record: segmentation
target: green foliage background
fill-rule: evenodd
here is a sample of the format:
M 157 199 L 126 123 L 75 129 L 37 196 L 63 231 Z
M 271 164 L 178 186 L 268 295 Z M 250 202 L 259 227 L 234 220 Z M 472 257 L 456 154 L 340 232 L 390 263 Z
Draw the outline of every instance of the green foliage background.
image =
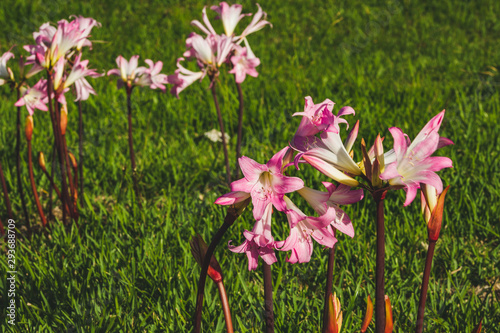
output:
M 249 37 L 254 52 L 261 60 L 258 78 L 248 77 L 243 85 L 245 108 L 243 154 L 263 163 L 290 140 L 300 120 L 290 115 L 303 109 L 304 97 L 310 95 L 317 103 L 328 97 L 338 104 L 334 110 L 348 104 L 356 110 L 356 117 L 347 117 L 352 126 L 357 118 L 361 123 L 360 135 L 371 143 L 379 132 L 386 137 L 386 150 L 393 145 L 387 127 L 396 125 L 413 138 L 425 123 L 442 109 L 447 109 L 441 133 L 456 143 L 438 152 L 452 158 L 455 168 L 439 173 L 450 186 L 443 226 L 434 261 L 426 310 L 426 332 L 470 332 L 483 315 L 485 332 L 495 332 L 500 321 L 499 210 L 499 121 L 500 2 L 494 0 L 474 1 L 301 1 L 265 1 L 261 4 L 274 26 Z M 190 330 L 199 268 L 190 254 L 188 240 L 198 232 L 209 242 L 225 215 L 225 208 L 213 205 L 214 200 L 226 191 L 222 149 L 205 138 L 203 133 L 219 126 L 206 81 L 187 88 L 178 99 L 149 89 L 136 89 L 133 95 L 134 135 L 141 192 L 145 201 L 143 211 L 133 209 L 126 129 L 125 93 L 116 89 L 115 77 L 90 80 L 98 94 L 84 103 L 85 139 L 85 201 L 78 230 L 54 224 L 49 236 L 37 232 L 31 241 L 17 239 L 17 325 L 13 328 L 6 325 L 6 274 L 0 279 L 1 331 L 36 332 L 181 332 Z M 164 73 L 173 73 L 176 59 L 182 55 L 192 19 L 201 19 L 202 1 L 26 1 L 4 0 L 0 4 L 0 53 L 33 42 L 31 35 L 44 21 L 56 22 L 73 14 L 95 17 L 103 26 L 93 31 L 94 49 L 84 55 L 99 72 L 113 68 L 118 54 L 164 61 Z M 404 191 L 390 192 L 386 205 L 386 292 L 392 300 L 396 332 L 413 331 L 426 250 L 426 232 L 418 201 L 403 209 Z M 337 245 L 334 288 L 342 303 L 344 314 L 343 333 L 359 330 L 368 293 L 374 298 L 375 235 L 373 199 L 369 197 L 347 209 L 357 231 L 354 239 L 341 236 Z M 320 327 L 327 251 L 316 245 L 310 264 L 288 265 L 282 252 L 273 268 L 276 326 L 278 332 L 318 332 Z M 248 272 L 246 256 L 230 253 L 223 244 L 215 253 L 223 268 L 237 332 L 259 332 L 263 330 L 263 292 L 261 271 Z M 15 95 L 5 86 L 0 88 L 0 154 L 18 223 L 23 222 L 15 178 Z M 219 95 L 226 126 L 231 134 L 232 165 L 234 169 L 238 102 L 233 77 L 222 74 Z M 225 331 L 216 288 L 208 282 L 203 325 L 205 333 Z M 51 133 L 49 115 L 38 110 L 35 117 L 34 149 L 50 153 Z M 243 229 L 252 228 L 251 212 L 247 212 L 222 240 L 240 244 Z M 77 110 L 70 102 L 68 145 L 77 152 Z M 327 179 L 305 166 L 300 173 L 309 185 L 319 188 L 319 182 Z M 287 237 L 286 219 L 277 213 L 273 229 L 277 239 Z M 35 173 L 43 203 L 47 203 L 48 182 L 37 167 Z M 255 12 L 257 7 L 251 2 L 243 1 L 243 12 Z M 32 221 L 38 216 L 32 199 L 29 205 Z M 0 256 L 2 272 L 7 270 L 6 256 Z M 7 214 L 2 203 L 0 213 L 5 224 Z M 25 191 L 30 192 L 25 169 Z M 219 32 L 221 23 L 212 21 Z

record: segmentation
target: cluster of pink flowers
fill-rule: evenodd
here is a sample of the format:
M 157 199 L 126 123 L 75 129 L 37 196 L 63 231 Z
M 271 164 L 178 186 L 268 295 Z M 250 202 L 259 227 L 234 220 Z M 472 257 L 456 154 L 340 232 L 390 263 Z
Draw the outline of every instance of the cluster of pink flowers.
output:
M 88 67 L 88 60 L 81 60 L 81 52 L 83 47 L 91 47 L 93 43 L 88 39 L 94 26 L 101 26 L 95 19 L 79 16 L 70 21 L 60 20 L 55 27 L 49 23 L 44 23 L 37 32 L 32 33 L 36 44 L 23 46 L 29 54 L 25 60 L 21 56 L 20 67 L 20 78 L 16 81 L 11 69 L 6 67 L 6 62 L 15 56 L 12 52 L 6 52 L 0 59 L 0 85 L 7 82 L 20 85 L 22 96 L 14 105 L 19 106 L 26 106 L 32 116 L 35 109 L 47 111 L 49 88 L 46 78 L 42 78 L 30 88 L 25 81 L 41 71 L 46 70 L 52 82 L 51 89 L 51 98 L 57 99 L 59 103 L 66 104 L 65 94 L 74 83 L 76 97 L 76 101 L 88 99 L 90 94 L 97 94 L 85 77 L 98 77 L 103 75 Z M 24 67 L 32 65 L 29 71 Z
M 268 265 L 277 262 L 275 250 L 292 252 L 286 260 L 291 263 L 302 263 L 310 260 L 313 249 L 313 240 L 326 247 L 332 247 L 336 242 L 335 229 L 354 238 L 354 229 L 350 219 L 340 206 L 356 203 L 364 198 L 363 189 L 353 189 L 359 187 L 372 191 L 378 189 L 405 189 L 407 194 L 405 206 L 412 202 L 417 192 L 423 185 L 432 186 L 438 195 L 443 189 L 441 179 L 435 172 L 447 167 L 452 167 L 452 161 L 446 157 L 435 157 L 431 156 L 438 148 L 452 144 L 451 140 L 439 136 L 438 132 L 444 116 L 444 110 L 431 119 L 412 142 L 408 138 L 399 128 L 393 127 L 389 129 L 394 138 L 394 148 L 384 154 L 380 135 L 369 150 L 365 152 L 365 157 L 370 163 L 354 162 L 352 148 L 357 137 L 359 129 L 359 120 L 343 142 L 341 138 L 339 124 L 348 122 L 342 117 L 356 112 L 349 106 L 341 108 L 337 114 L 333 114 L 334 103 L 329 99 L 315 105 L 310 97 L 306 97 L 304 112 L 294 114 L 303 117 L 290 146 L 282 149 L 266 164 L 260 164 L 247 157 L 241 157 L 239 162 L 244 178 L 231 183 L 231 192 L 219 197 L 215 203 L 222 205 L 232 205 L 250 198 L 253 206 L 253 216 L 256 222 L 251 232 L 246 229 L 243 233 L 245 240 L 240 246 L 229 246 L 230 251 L 247 254 L 250 270 L 256 269 L 259 255 Z M 322 182 L 327 191 L 320 191 L 306 187 L 301 178 L 284 176 L 284 170 L 291 165 L 299 169 L 299 163 L 307 163 L 329 177 L 340 183 L 338 187 L 328 182 Z M 283 241 L 275 240 L 271 231 L 273 208 L 286 214 L 290 229 L 290 235 Z M 295 205 L 289 196 L 293 192 L 297 192 L 314 210 L 317 216 L 307 216 L 300 208 Z M 356 176 L 362 177 L 360 181 L 356 180 Z
M 229 6 L 226 2 L 221 2 L 219 6 L 212 6 L 211 9 L 220 15 L 215 18 L 223 20 L 224 34 L 217 34 L 209 21 L 205 7 L 202 12 L 203 23 L 197 20 L 190 22 L 203 32 L 205 36 L 192 32 L 186 42 L 186 52 L 177 61 L 177 69 L 174 74 L 168 76 L 168 83 L 173 83 L 172 94 L 178 97 L 180 92 L 190 85 L 208 75 L 212 81 L 218 76 L 220 67 L 225 64 L 229 64 L 233 68 L 228 72 L 234 74 L 237 83 L 242 83 L 247 75 L 255 77 L 259 75 L 255 68 L 260 64 L 260 60 L 253 53 L 246 37 L 250 34 L 259 30 L 270 23 L 265 20 L 266 14 L 257 3 L 258 9 L 251 22 L 240 35 L 235 35 L 235 28 L 241 19 L 252 14 L 241 14 L 242 6 L 237 4 Z M 193 72 L 180 64 L 185 60 L 196 60 L 198 67 L 201 71 Z M 246 46 L 241 46 L 242 42 Z

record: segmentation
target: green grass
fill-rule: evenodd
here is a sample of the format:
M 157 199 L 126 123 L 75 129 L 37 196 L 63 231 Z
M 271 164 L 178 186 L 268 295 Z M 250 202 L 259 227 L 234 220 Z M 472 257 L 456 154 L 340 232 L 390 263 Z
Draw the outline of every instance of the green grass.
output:
M 360 118 L 362 136 L 371 143 L 379 132 L 387 138 L 386 149 L 393 144 L 387 127 L 398 126 L 412 138 L 435 113 L 447 109 L 441 133 L 456 143 L 439 152 L 452 158 L 455 168 L 439 172 L 445 184 L 451 185 L 431 276 L 426 315 L 426 332 L 470 332 L 483 315 L 485 332 L 495 332 L 500 321 L 499 163 L 500 53 L 500 1 L 489 0 L 466 3 L 459 1 L 394 2 L 358 1 L 320 2 L 302 0 L 287 4 L 278 1 L 261 3 L 274 26 L 249 37 L 253 50 L 261 60 L 258 77 L 244 81 L 245 107 L 243 154 L 263 163 L 289 142 L 300 120 L 290 115 L 303 109 L 303 97 L 310 95 L 316 102 L 330 97 L 339 107 L 351 104 L 357 116 L 347 118 L 351 124 Z M 223 152 L 202 135 L 218 125 L 206 80 L 183 91 L 179 99 L 147 89 L 137 89 L 133 95 L 135 143 L 141 192 L 145 200 L 143 211 L 131 210 L 133 193 L 129 165 L 126 126 L 125 93 L 116 89 L 114 77 L 90 80 L 99 95 L 84 102 L 85 140 L 85 201 L 78 230 L 54 224 L 49 236 L 37 232 L 31 241 L 17 240 L 17 332 L 181 332 L 191 330 L 197 280 L 200 270 L 190 254 L 188 240 L 198 232 L 209 242 L 225 216 L 225 208 L 212 204 L 225 191 Z M 93 17 L 103 24 L 93 32 L 93 39 L 105 41 L 86 54 L 93 67 L 103 71 L 115 67 L 115 57 L 136 55 L 164 62 L 164 72 L 173 73 L 176 58 L 182 55 L 192 19 L 201 19 L 202 1 L 91 1 L 87 2 L 3 0 L 0 5 L 0 54 L 12 46 L 32 43 L 31 33 L 48 20 L 55 22 L 74 13 Z M 403 209 L 404 192 L 390 192 L 386 201 L 386 292 L 391 299 L 397 332 L 413 332 L 426 250 L 426 230 L 417 201 Z M 374 203 L 370 197 L 347 209 L 356 228 L 355 239 L 340 236 L 336 254 L 334 289 L 341 299 L 344 315 L 343 332 L 357 332 L 363 319 L 366 295 L 374 296 L 375 244 Z M 309 264 L 293 265 L 285 263 L 286 253 L 280 253 L 273 269 L 276 327 L 278 332 L 318 332 L 320 327 L 327 252 L 317 245 Z M 241 242 L 241 230 L 252 228 L 251 212 L 246 213 L 225 236 L 216 254 L 223 268 L 237 332 L 263 332 L 263 282 L 260 270 L 248 272 L 246 257 L 227 251 L 227 241 Z M 0 158 L 5 172 L 17 221 L 23 222 L 15 177 L 15 97 L 6 86 L 0 88 Z M 234 169 L 238 100 L 232 77 L 223 74 L 219 94 L 226 125 L 231 135 L 231 164 Z M 207 283 L 203 332 L 226 331 L 215 285 Z M 36 111 L 33 148 L 49 155 L 51 139 L 49 115 Z M 77 152 L 77 110 L 70 102 L 68 145 Z M 0 280 L 1 331 L 13 330 L 6 325 L 6 274 Z M 273 231 L 277 240 L 286 237 L 286 217 L 276 214 Z M 311 185 L 327 179 L 306 166 L 299 174 Z M 49 183 L 36 167 L 35 176 L 45 205 Z M 244 12 L 257 11 L 253 2 L 244 1 Z M 32 198 L 29 207 L 32 220 L 37 216 Z M 0 256 L 2 272 L 8 269 L 5 255 Z M 0 215 L 5 223 L 5 206 L 0 204 Z M 25 190 L 29 192 L 27 171 L 24 173 Z

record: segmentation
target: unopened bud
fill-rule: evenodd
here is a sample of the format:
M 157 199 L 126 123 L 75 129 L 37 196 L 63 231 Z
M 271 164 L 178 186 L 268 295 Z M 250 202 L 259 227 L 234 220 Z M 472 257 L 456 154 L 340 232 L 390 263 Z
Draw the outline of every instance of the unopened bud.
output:
M 29 114 L 26 118 L 25 130 L 25 134 L 28 141 L 31 141 L 33 132 L 34 125 L 33 121 L 33 117 L 30 115 Z
M 364 319 L 362 323 L 361 331 L 362 333 L 366 332 L 367 329 L 372 319 L 374 307 L 371 299 L 369 295 L 368 294 L 367 301 L 367 306 L 365 315 Z
M 428 234 L 429 240 L 437 241 L 438 240 L 442 224 L 442 219 L 444 207 L 444 203 L 445 197 L 450 185 L 448 185 L 439 196 L 436 205 L 432 211 L 430 219 L 428 223 Z
M 366 144 L 364 139 L 361 140 L 362 159 L 364 167 L 364 172 L 366 176 L 369 180 L 372 180 L 372 165 L 371 160 L 367 152 L 366 148 Z
M 202 267 L 205 256 L 208 249 L 207 245 L 199 234 L 195 235 L 190 242 L 191 252 L 197 263 Z M 213 281 L 217 283 L 222 281 L 223 277 L 221 268 L 214 255 L 212 255 L 208 269 L 207 274 Z
M 328 302 L 328 313 L 326 329 L 326 333 L 339 333 L 341 329 L 343 316 L 342 317 L 341 304 L 335 293 L 334 295 L 330 294 Z
M 42 170 L 46 172 L 46 168 L 44 155 L 43 152 L 39 152 L 39 154 L 38 161 L 40 166 Z
M 386 294 L 385 297 L 385 307 L 386 317 L 385 332 L 383 333 L 392 333 L 393 329 L 393 322 L 392 309 L 389 297 Z
M 67 114 L 68 116 L 67 106 L 66 104 L 62 104 L 60 116 L 60 123 L 61 131 L 61 135 L 65 135 L 67 124 Z
M 472 332 L 473 333 L 481 333 L 482 327 L 482 322 L 483 318 L 481 318 L 480 322 L 478 324 L 474 329 Z
M 68 154 L 73 168 L 76 169 L 78 166 L 75 156 L 70 152 Z

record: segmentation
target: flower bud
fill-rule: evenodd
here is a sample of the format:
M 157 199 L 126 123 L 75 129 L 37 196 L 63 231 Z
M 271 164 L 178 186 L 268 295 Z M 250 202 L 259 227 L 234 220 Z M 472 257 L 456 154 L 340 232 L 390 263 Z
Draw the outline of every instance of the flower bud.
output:
M 76 169 L 78 166 L 75 156 L 70 152 L 68 152 L 69 158 L 73 168 Z
M 368 294 L 367 301 L 367 307 L 364 319 L 362 323 L 361 333 L 367 332 L 366 331 L 372 319 L 373 313 L 373 309 L 374 309 L 372 301 L 369 295 Z
M 190 242 L 191 252 L 197 263 L 202 267 L 204 258 L 206 254 L 208 247 L 207 245 L 199 234 L 195 235 Z M 219 264 L 213 255 L 212 255 L 208 269 L 208 275 L 213 281 L 217 283 L 222 281 L 223 277 L 221 268 Z
M 341 329 L 343 316 L 342 317 L 341 304 L 335 293 L 334 295 L 330 294 L 328 304 L 328 313 L 326 331 L 328 333 L 339 333 Z
M 68 113 L 66 104 L 62 104 L 60 115 L 60 119 L 61 135 L 65 135 L 67 124 L 67 117 Z
M 434 208 L 431 213 L 431 216 L 428 222 L 428 234 L 429 240 L 437 241 L 438 240 L 442 224 L 442 219 L 444 207 L 444 202 L 446 194 L 450 186 L 448 185 L 438 197 L 436 206 Z
M 482 322 L 483 318 L 481 318 L 480 322 L 478 324 L 474 329 L 472 332 L 473 333 L 481 333 L 482 327 Z
M 31 141 L 33 132 L 34 125 L 33 121 L 33 117 L 30 115 L 29 114 L 26 118 L 25 130 L 25 134 L 28 141 Z
M 386 294 L 385 296 L 385 308 L 386 316 L 385 333 L 392 333 L 393 329 L 393 322 L 392 309 L 389 297 Z
M 46 172 L 46 167 L 45 160 L 43 152 L 39 152 L 38 163 L 39 161 L 39 166 L 40 166 L 42 170 Z

